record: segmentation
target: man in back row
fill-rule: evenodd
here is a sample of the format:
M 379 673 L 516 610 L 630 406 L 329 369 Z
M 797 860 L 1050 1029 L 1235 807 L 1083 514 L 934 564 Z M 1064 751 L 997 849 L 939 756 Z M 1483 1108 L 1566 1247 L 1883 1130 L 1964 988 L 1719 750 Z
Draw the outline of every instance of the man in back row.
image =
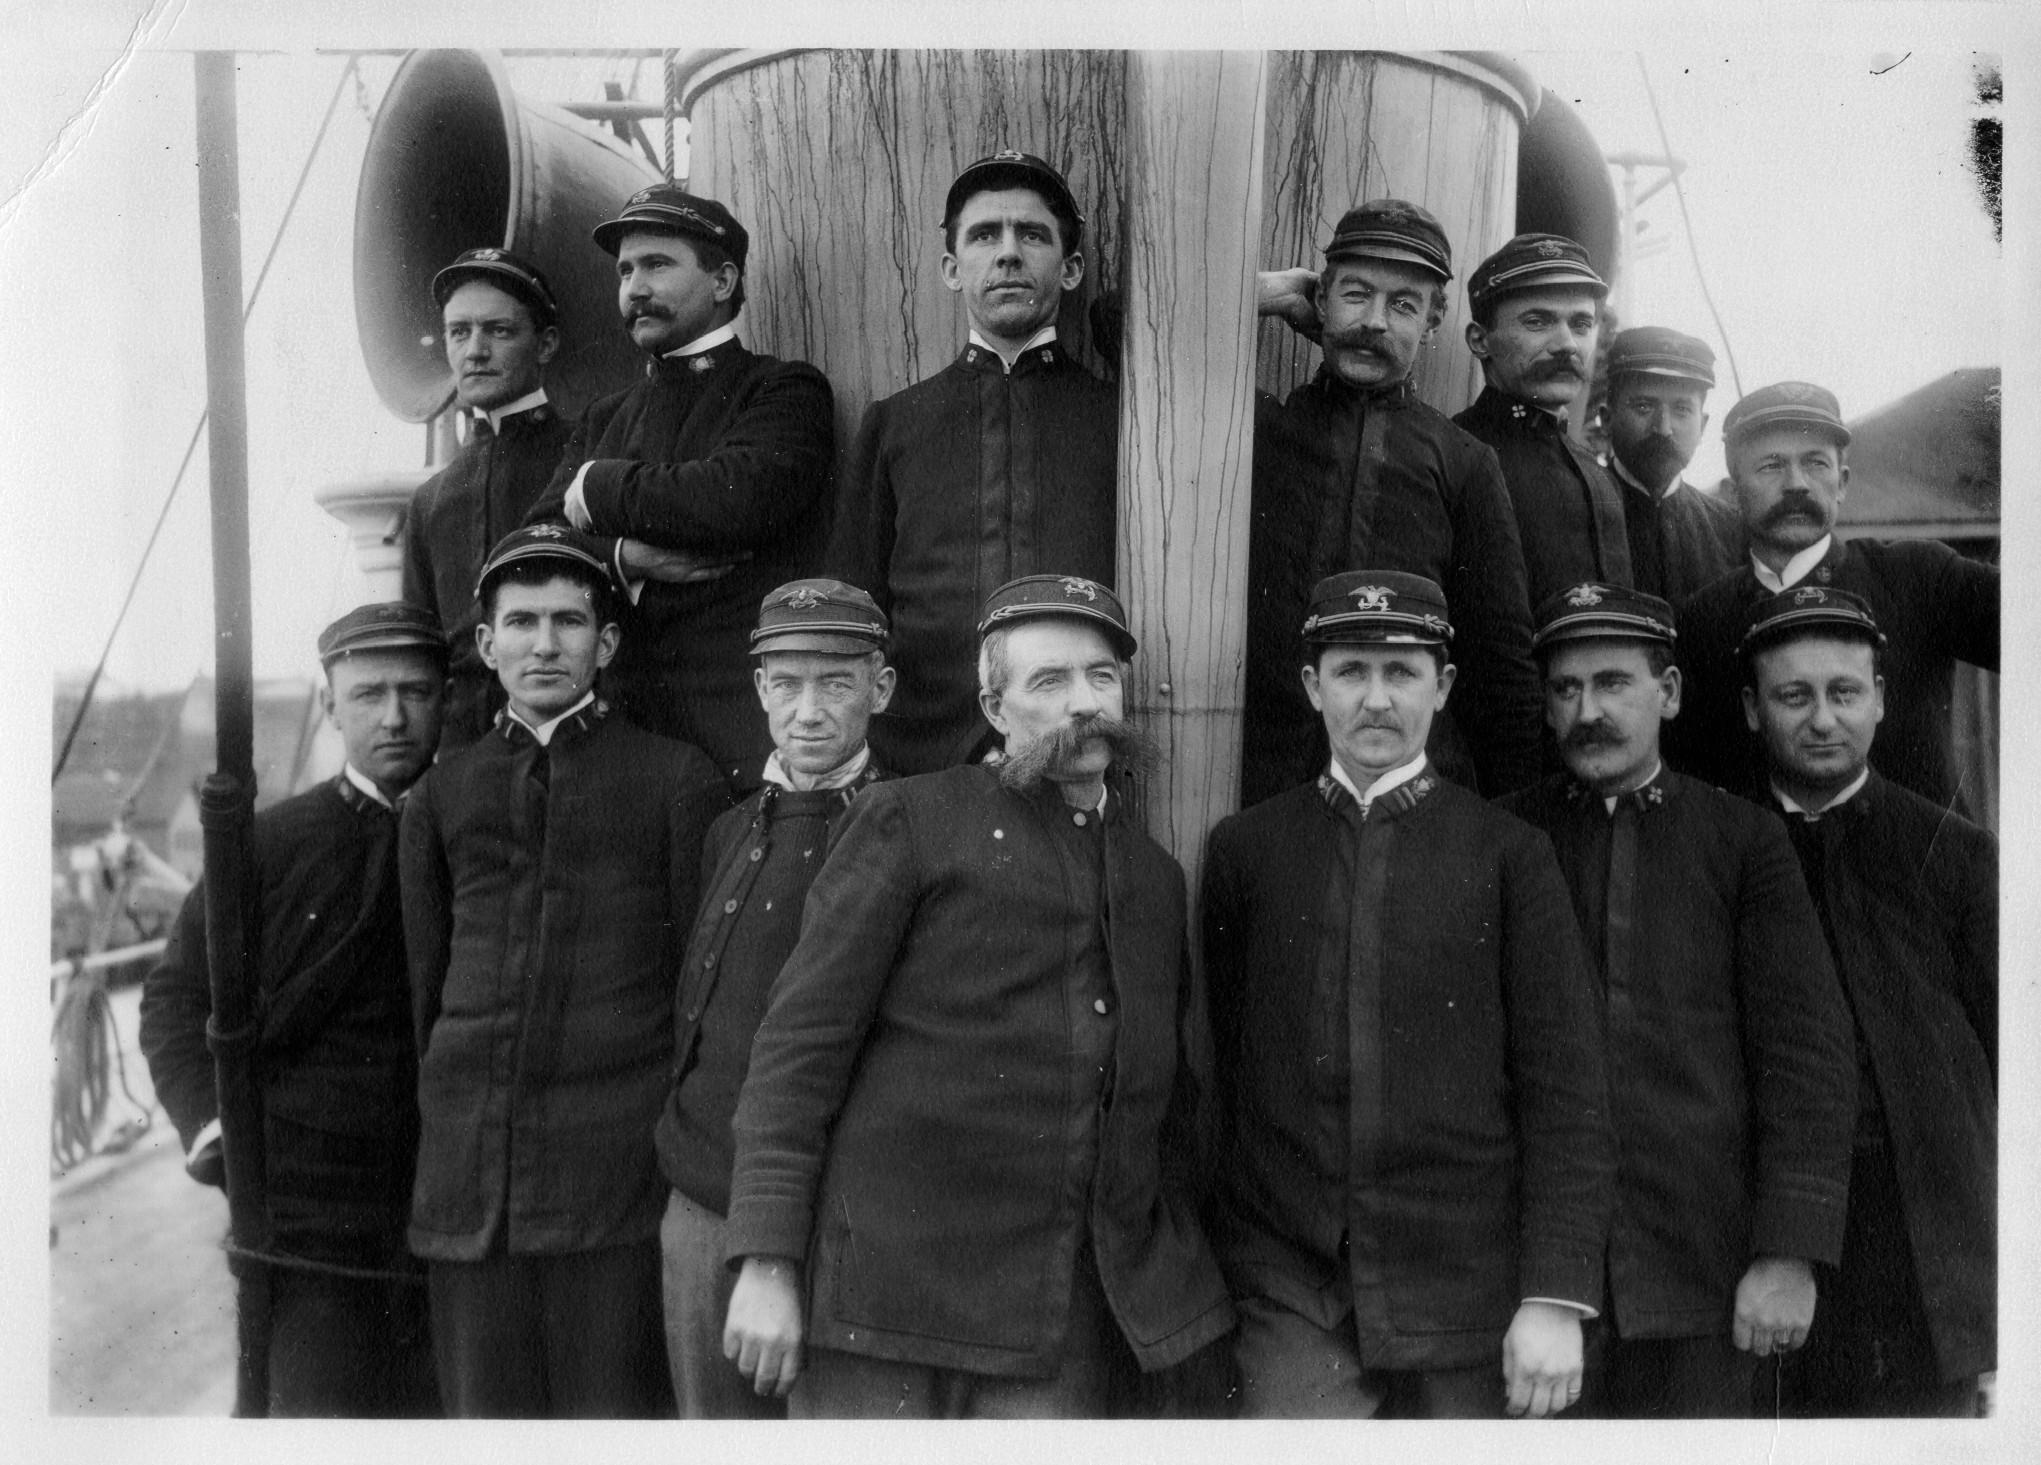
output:
M 634 194 L 617 217 L 596 227 L 594 243 L 617 260 L 620 311 L 633 342 L 649 356 L 646 380 L 588 407 L 529 523 L 558 518 L 605 540 L 605 556 L 634 599 L 610 684 L 624 714 L 649 731 L 694 743 L 708 753 L 737 793 L 753 788 L 772 744 L 749 677 L 747 639 L 759 599 L 774 586 L 811 571 L 827 534 L 832 492 L 834 429 L 830 387 L 815 367 L 752 353 L 737 340 L 734 321 L 743 303 L 748 233 L 722 204 L 661 183 Z
M 948 368 L 869 407 L 851 450 L 825 572 L 870 591 L 892 620 L 899 687 L 892 711 L 874 722 L 873 745 L 888 764 L 905 775 L 932 771 L 975 759 L 993 742 L 973 676 L 976 611 L 995 588 L 1015 578 L 1049 570 L 1114 585 L 1118 394 L 1076 362 L 1057 334 L 1059 309 L 1084 281 L 1083 220 L 1063 176 L 1041 158 L 1008 149 L 973 163 L 956 176 L 945 201 L 942 279 L 963 302 L 970 340 Z

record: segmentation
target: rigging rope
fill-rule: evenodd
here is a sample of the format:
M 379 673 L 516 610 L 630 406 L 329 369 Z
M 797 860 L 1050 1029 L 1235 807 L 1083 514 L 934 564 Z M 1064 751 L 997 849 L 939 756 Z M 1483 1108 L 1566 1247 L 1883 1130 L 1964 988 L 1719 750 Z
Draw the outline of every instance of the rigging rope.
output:
M 1703 272 L 1686 199 L 1678 170 L 1671 170 L 1671 180 L 1681 213 L 1690 254 L 1704 300 L 1710 311 L 1723 346 L 1738 397 L 1745 395 L 1730 339 Z M 1674 156 L 1657 99 L 1653 90 L 1643 54 L 1634 53 L 1657 128 L 1661 145 L 1661 156 L 1669 160 Z
M 209 417 L 202 409 L 100 655 L 87 682 L 78 709 L 66 733 L 52 770 L 52 786 L 62 774 L 93 699 L 115 640 L 134 599 L 140 580 L 178 493 Z M 358 56 L 350 56 L 341 74 L 246 303 L 243 318 L 244 326 L 255 306 L 349 78 L 357 72 Z

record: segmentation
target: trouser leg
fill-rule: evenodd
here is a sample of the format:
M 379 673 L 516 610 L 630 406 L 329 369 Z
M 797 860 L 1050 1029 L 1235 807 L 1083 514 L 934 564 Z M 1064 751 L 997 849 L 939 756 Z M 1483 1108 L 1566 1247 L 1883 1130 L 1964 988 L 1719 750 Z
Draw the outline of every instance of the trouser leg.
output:
M 1235 1300 L 1240 1323 L 1234 1341 L 1240 1388 L 1240 1417 L 1254 1419 L 1310 1418 L 1327 1419 L 1371 1419 L 1381 1407 L 1387 1388 L 1381 1375 L 1363 1369 L 1350 1316 L 1330 1330 L 1269 1298 L 1250 1295 Z
M 758 1395 L 723 1352 L 721 1339 L 736 1274 L 724 1263 L 725 1218 L 676 1191 L 671 1194 L 661 1230 L 664 1325 L 673 1391 L 680 1416 L 687 1419 L 785 1418 L 785 1401 Z

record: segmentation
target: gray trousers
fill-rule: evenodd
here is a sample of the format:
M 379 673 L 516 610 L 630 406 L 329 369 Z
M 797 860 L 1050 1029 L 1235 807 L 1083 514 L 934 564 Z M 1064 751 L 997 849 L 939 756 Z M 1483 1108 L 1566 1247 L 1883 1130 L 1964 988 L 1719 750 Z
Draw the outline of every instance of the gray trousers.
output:
M 674 1395 L 682 1419 L 773 1419 L 786 1417 L 786 1402 L 772 1397 L 760 1397 L 723 1352 L 722 1343 L 727 1310 L 737 1274 L 723 1261 L 726 1218 L 673 1190 L 661 1226 L 662 1282 L 667 1353 Z

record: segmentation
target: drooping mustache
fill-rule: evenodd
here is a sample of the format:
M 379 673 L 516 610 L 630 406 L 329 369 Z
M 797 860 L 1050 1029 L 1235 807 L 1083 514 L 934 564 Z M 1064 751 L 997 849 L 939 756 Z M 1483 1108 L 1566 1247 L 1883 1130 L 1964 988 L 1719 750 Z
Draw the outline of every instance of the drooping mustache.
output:
M 1542 361 L 1532 366 L 1527 374 L 1532 381 L 1553 380 L 1567 378 L 1578 381 L 1586 381 L 1586 373 L 1580 357 L 1572 353 L 1566 353 Z
M 1620 734 L 1601 723 L 1577 725 L 1562 741 L 1563 747 L 1569 750 L 1586 751 L 1596 748 L 1621 746 L 1623 739 Z
M 1150 773 L 1160 764 L 1161 752 L 1158 743 L 1130 722 L 1096 715 L 1075 719 L 1017 748 L 1010 748 L 997 767 L 1001 785 L 1018 792 L 1032 792 L 1057 775 L 1068 773 L 1093 739 L 1105 741 L 1113 760 L 1137 775 Z
M 1817 522 L 1825 521 L 1826 516 L 1812 496 L 1804 493 L 1793 492 L 1786 495 L 1762 516 L 1758 527 L 1769 527 L 1792 518 L 1803 518 Z
M 649 301 L 633 304 L 627 308 L 624 314 L 625 322 L 627 326 L 642 318 L 671 321 L 673 317 L 673 310 L 656 302 Z

